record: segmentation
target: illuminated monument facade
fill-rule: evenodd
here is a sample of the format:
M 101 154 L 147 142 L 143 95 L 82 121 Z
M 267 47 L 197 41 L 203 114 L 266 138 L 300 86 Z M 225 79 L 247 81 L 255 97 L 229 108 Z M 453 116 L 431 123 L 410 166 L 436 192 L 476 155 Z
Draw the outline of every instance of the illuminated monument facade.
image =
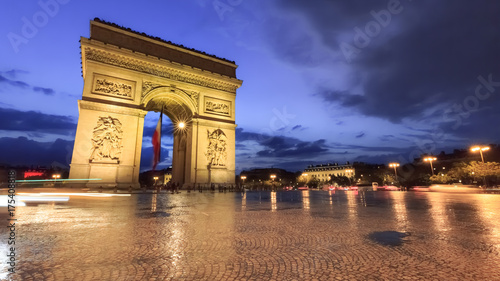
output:
M 243 82 L 235 77 L 237 65 L 233 62 L 142 34 L 97 19 L 90 22 L 90 38 L 81 38 L 82 72 L 84 83 L 82 99 L 78 101 L 79 117 L 70 172 L 70 179 L 102 179 L 98 181 L 87 181 L 86 186 L 121 187 L 138 186 L 144 119 L 147 112 L 152 111 L 159 112 L 163 109 L 174 125 L 173 166 L 172 181 L 181 184 L 234 183 L 235 165 L 235 103 L 236 91 Z M 181 123 L 187 124 L 184 128 L 177 127 Z

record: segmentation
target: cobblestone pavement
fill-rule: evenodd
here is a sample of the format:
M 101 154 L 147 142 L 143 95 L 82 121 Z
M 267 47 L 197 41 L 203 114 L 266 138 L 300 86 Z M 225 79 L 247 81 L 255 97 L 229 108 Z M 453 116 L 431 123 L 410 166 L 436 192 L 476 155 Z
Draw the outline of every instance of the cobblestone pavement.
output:
M 500 195 L 399 192 L 355 192 L 293 191 L 276 193 L 266 192 L 226 193 L 135 194 L 129 197 L 93 198 L 72 196 L 67 203 L 48 203 L 16 208 L 17 262 L 15 274 L 2 278 L 16 280 L 355 280 L 500 280 Z M 8 234 L 5 226 L 0 231 L 0 247 L 5 250 Z M 0 272 L 6 272 L 6 254 L 0 256 Z

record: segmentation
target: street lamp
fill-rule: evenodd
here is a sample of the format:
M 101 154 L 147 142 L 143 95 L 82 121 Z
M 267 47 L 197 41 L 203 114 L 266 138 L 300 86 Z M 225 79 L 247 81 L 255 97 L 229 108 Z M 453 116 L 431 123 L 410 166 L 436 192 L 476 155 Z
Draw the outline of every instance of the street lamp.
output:
M 54 188 L 56 184 L 56 180 L 60 178 L 60 175 L 58 174 L 53 174 L 52 176 L 54 180 Z
M 348 172 L 349 174 L 353 173 L 353 170 L 351 169 L 346 169 L 348 170 L 345 170 L 347 176 Z M 349 179 L 350 186 L 352 186 L 351 176 L 350 178 L 350 176 L 346 177 Z
M 481 156 L 482 161 L 484 164 L 484 160 L 483 151 L 486 151 L 490 149 L 490 147 L 486 146 L 483 147 L 477 146 L 473 147 L 472 146 L 471 151 L 474 152 L 479 151 Z
M 272 180 L 272 188 L 274 191 L 274 181 L 276 177 L 276 175 L 275 174 L 271 174 L 270 177 Z
M 156 187 L 156 182 L 158 179 L 158 178 L 156 175 L 154 178 L 153 176 L 154 182 L 155 180 L 154 184 Z
M 396 179 L 398 178 L 397 173 L 397 167 L 401 166 L 400 165 L 399 163 L 389 163 L 389 167 L 393 167 L 395 172 L 395 175 Z
M 431 169 L 432 175 L 434 175 L 432 162 L 437 160 L 437 158 L 435 157 L 428 157 L 424 158 L 425 163 L 426 162 L 430 162 Z

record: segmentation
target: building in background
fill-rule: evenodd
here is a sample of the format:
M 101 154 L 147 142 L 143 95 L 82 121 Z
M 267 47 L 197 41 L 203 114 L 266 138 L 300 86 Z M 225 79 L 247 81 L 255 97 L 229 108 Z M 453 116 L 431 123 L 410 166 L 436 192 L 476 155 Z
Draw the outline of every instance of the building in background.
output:
M 315 179 L 321 182 L 326 182 L 330 181 L 332 177 L 336 176 L 337 177 L 342 176 L 346 177 L 351 178 L 355 177 L 355 168 L 348 161 L 346 164 L 330 163 L 327 164 L 313 165 L 308 166 L 303 172 L 301 176 L 305 182 L 309 182 L 311 179 Z

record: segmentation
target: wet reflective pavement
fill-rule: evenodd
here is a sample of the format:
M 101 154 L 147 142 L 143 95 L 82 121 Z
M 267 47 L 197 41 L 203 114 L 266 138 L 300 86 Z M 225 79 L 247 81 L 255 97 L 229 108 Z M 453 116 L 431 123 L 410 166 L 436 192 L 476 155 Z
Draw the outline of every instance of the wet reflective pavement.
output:
M 129 197 L 96 198 L 90 197 L 71 197 L 67 203 L 30 204 L 16 208 L 17 226 L 16 250 L 18 261 L 12 280 L 500 280 L 500 195 L 399 192 L 356 192 L 292 191 L 288 192 L 209 193 L 153 194 L 134 194 Z M 1 248 L 7 250 L 7 227 L 2 227 L 0 234 Z M 0 257 L 0 272 L 6 273 L 6 254 Z M 7 218 L 3 207 L 2 220 Z

